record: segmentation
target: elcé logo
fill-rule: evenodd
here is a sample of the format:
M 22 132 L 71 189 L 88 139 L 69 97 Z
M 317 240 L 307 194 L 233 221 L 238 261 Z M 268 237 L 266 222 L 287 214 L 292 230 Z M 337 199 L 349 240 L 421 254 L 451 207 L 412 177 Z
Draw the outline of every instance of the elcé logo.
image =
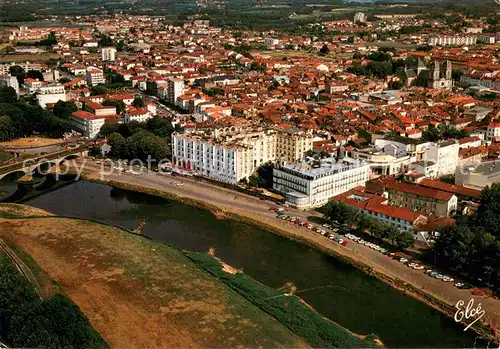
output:
M 464 309 L 465 302 L 463 300 L 459 300 L 456 304 L 455 307 L 457 310 L 455 314 L 454 319 L 457 323 L 461 322 L 464 319 L 468 320 L 469 319 L 475 319 L 463 330 L 466 331 L 475 323 L 485 316 L 485 311 L 481 309 L 481 304 L 480 302 L 476 308 L 474 308 L 474 299 L 470 299 L 470 300 Z

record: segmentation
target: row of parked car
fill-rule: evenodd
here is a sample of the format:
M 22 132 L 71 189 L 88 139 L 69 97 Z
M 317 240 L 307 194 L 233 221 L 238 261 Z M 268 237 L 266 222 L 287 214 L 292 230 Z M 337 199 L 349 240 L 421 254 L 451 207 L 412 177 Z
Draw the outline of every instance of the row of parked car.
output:
M 277 213 L 277 218 L 288 221 L 304 228 L 308 229 L 344 246 L 347 246 L 347 241 L 337 234 L 334 234 L 339 231 L 338 228 L 333 228 L 327 224 L 323 225 L 323 227 L 317 226 L 307 221 L 302 221 L 299 217 L 286 215 L 284 209 L 273 206 L 268 209 Z M 330 228 L 332 232 L 325 230 Z
M 371 242 L 365 240 L 351 233 L 348 233 L 344 236 L 358 243 L 359 243 L 378 251 L 384 254 L 393 259 L 405 264 L 405 265 L 416 270 L 424 270 L 425 266 L 418 263 L 412 261 L 396 253 L 390 251 Z M 455 280 L 451 277 L 430 269 L 427 269 L 424 273 L 429 276 L 446 282 L 454 282 Z M 472 289 L 475 287 L 466 283 L 458 282 L 454 284 L 456 288 L 463 289 Z M 472 290 L 472 294 L 477 295 L 484 295 L 483 291 L 479 289 Z
M 301 221 L 299 217 L 287 216 L 283 208 L 271 207 L 270 210 L 275 211 L 279 219 L 286 220 L 310 230 L 323 236 L 344 246 L 347 246 L 347 239 L 364 245 L 406 265 L 407 266 L 415 270 L 424 270 L 426 275 L 445 282 L 454 282 L 455 280 L 451 277 L 430 269 L 426 270 L 425 266 L 411 260 L 394 252 L 392 252 L 372 242 L 363 239 L 351 233 L 341 234 L 339 228 L 333 227 L 329 224 L 325 224 L 321 227 L 315 225 L 307 221 Z M 468 290 L 475 288 L 472 285 L 460 282 L 455 282 L 455 287 Z M 483 291 L 479 289 L 474 289 L 471 294 L 478 295 L 484 295 Z M 344 235 L 345 239 L 340 234 Z

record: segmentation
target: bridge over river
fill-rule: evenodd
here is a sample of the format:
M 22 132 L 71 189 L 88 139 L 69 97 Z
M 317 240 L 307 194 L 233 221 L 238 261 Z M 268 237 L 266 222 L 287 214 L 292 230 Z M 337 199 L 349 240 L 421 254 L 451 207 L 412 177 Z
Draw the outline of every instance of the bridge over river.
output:
M 86 144 L 71 149 L 67 149 L 51 153 L 28 159 L 21 159 L 14 163 L 2 166 L 0 166 L 0 180 L 10 174 L 18 172 L 22 175 L 31 174 L 40 169 L 44 166 L 49 167 L 62 164 L 64 161 L 76 158 L 88 156 L 88 145 Z

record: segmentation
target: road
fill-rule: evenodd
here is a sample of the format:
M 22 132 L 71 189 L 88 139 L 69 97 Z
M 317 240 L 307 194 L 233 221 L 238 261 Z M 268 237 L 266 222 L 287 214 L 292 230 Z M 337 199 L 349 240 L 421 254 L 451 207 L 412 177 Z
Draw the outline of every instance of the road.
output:
M 388 276 L 393 279 L 399 279 L 437 298 L 454 307 L 457 302 L 462 300 L 467 304 L 470 299 L 474 299 L 475 307 L 480 303 L 487 314 L 483 317 L 483 322 L 491 325 L 500 324 L 500 301 L 491 297 L 483 296 L 473 296 L 470 290 L 459 290 L 451 283 L 447 283 L 427 276 L 423 271 L 417 271 L 366 246 L 350 241 L 346 247 L 340 245 L 316 233 L 287 221 L 276 218 L 276 214 L 268 209 L 274 204 L 268 201 L 263 201 L 255 197 L 224 188 L 208 183 L 182 177 L 174 177 L 153 172 L 148 172 L 138 175 L 114 171 L 113 173 L 103 175 L 102 179 L 106 181 L 114 181 L 130 185 L 156 190 L 216 206 L 221 209 L 251 220 L 257 223 L 261 223 L 279 231 L 284 235 L 300 240 L 305 240 L 326 250 L 361 262 L 371 267 L 377 272 Z M 86 171 L 93 178 L 98 179 L 101 167 L 87 159 L 76 159 L 75 164 Z M 302 220 L 306 220 L 312 216 L 322 216 L 315 211 L 305 212 L 291 208 L 286 211 L 288 215 L 297 216 Z M 176 185 L 180 181 L 184 182 L 182 186 Z

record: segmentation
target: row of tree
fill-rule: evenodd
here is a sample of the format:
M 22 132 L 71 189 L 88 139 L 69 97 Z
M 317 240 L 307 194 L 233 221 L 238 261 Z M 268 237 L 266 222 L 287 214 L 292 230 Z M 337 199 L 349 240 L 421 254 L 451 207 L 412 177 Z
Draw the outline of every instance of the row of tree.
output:
M 500 184 L 495 183 L 490 187 L 483 189 L 479 208 L 475 215 L 460 217 L 456 224 L 442 229 L 434 247 L 436 261 L 440 266 L 470 278 L 473 282 L 490 287 L 498 293 L 500 289 Z
M 38 106 L 28 104 L 23 100 L 17 100 L 17 96 L 14 90 L 10 87 L 0 88 L 0 140 L 6 140 L 31 135 L 36 133 L 61 137 L 62 133 L 71 129 L 71 125 L 68 119 L 69 114 L 59 114 L 63 112 L 58 108 L 55 110 L 59 117 L 48 111 Z M 59 103 L 59 107 L 62 105 Z
M 413 233 L 382 222 L 372 217 L 366 215 L 356 209 L 341 202 L 331 201 L 323 208 L 325 217 L 332 221 L 338 222 L 341 224 L 346 224 L 357 227 L 360 232 L 364 233 L 369 232 L 370 235 L 388 241 L 392 244 L 401 248 L 405 249 L 413 246 L 414 240 Z

